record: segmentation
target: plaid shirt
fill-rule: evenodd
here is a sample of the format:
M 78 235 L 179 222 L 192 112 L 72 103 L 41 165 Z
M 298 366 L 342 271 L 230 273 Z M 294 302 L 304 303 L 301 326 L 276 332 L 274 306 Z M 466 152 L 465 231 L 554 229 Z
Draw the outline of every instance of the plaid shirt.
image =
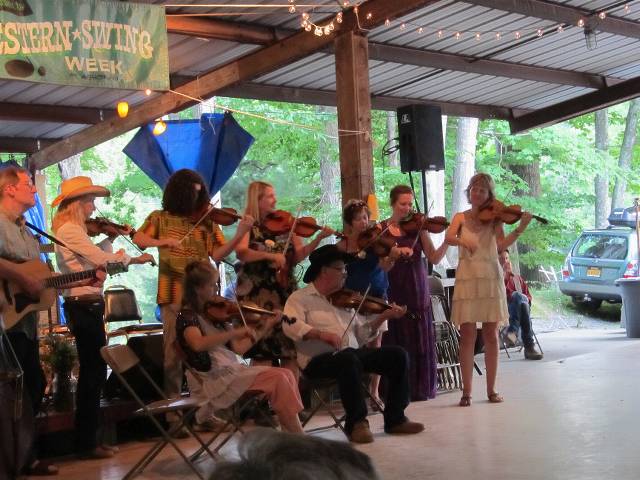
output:
M 504 276 L 505 287 L 506 289 L 507 300 L 511 299 L 514 292 L 519 292 L 527 296 L 530 306 L 532 301 L 532 298 L 527 285 L 523 278 L 521 276 L 513 274 L 514 273 L 509 274 L 505 273 Z
M 186 266 L 193 261 L 207 260 L 212 257 L 215 250 L 225 243 L 224 235 L 218 226 L 209 220 L 204 220 L 187 236 L 178 248 L 171 249 L 159 248 L 159 268 L 157 301 L 158 305 L 169 304 L 180 304 L 182 299 L 182 284 Z M 161 239 L 172 238 L 180 240 L 193 228 L 194 223 L 185 217 L 173 215 L 161 210 L 156 210 L 149 215 L 139 230 L 154 239 Z

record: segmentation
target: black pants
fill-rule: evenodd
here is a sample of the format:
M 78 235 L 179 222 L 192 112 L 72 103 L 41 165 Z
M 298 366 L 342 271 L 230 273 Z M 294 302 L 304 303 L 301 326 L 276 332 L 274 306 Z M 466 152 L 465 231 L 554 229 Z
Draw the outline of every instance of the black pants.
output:
M 39 345 L 38 341 L 30 339 L 22 332 L 7 332 L 7 337 L 11 343 L 15 353 L 24 373 L 23 380 L 23 408 L 32 408 L 32 417 L 34 420 L 41 407 L 46 383 L 45 377 L 40 364 Z M 31 446 L 32 450 L 28 456 L 27 464 L 33 463 L 36 459 L 35 449 Z
M 409 387 L 408 374 L 409 360 L 407 352 L 403 348 L 396 346 L 383 346 L 379 348 L 348 348 L 335 353 L 326 353 L 314 357 L 303 371 L 304 375 L 311 379 L 329 378 L 337 380 L 341 398 L 346 414 L 345 429 L 348 433 L 352 431 L 354 424 L 366 418 L 367 414 L 367 408 L 364 394 L 362 390 L 362 381 L 363 373 L 375 373 L 384 377 L 388 385 L 384 416 L 385 430 L 405 422 L 404 409 L 409 405 Z
M 75 335 L 79 364 L 79 375 L 76 396 L 75 431 L 75 442 L 77 452 L 89 452 L 97 447 L 97 437 L 96 433 L 99 425 L 101 391 L 106 379 L 106 364 L 100 354 L 100 348 L 106 345 L 106 338 L 103 319 L 104 313 L 104 302 L 100 301 L 88 302 L 67 300 L 64 304 L 65 313 L 71 332 Z

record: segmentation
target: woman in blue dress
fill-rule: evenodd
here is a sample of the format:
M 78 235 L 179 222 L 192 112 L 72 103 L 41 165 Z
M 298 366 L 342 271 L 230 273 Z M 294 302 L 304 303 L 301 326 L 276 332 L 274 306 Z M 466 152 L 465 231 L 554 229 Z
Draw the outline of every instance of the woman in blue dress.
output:
M 397 250 L 394 246 L 387 257 L 380 257 L 374 253 L 373 248 L 361 250 L 358 244 L 359 235 L 370 227 L 370 211 L 366 203 L 361 200 L 352 199 L 348 201 L 343 209 L 343 219 L 346 231 L 346 237 L 336 244 L 340 250 L 356 255 L 356 260 L 347 264 L 347 276 L 344 287 L 364 294 L 369 289 L 368 296 L 387 299 L 388 280 L 386 272 L 392 268 L 397 257 Z M 378 391 L 380 375 L 372 375 L 370 389 L 372 396 L 380 402 Z M 379 335 L 367 345 L 372 348 L 380 347 L 382 332 L 387 328 L 381 327 Z

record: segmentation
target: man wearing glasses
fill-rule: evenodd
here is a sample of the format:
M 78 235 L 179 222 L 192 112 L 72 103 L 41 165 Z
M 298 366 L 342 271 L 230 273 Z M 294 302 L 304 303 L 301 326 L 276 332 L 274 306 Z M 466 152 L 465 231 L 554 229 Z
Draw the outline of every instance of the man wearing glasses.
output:
M 351 309 L 337 308 L 327 299 L 334 293 L 342 289 L 346 276 L 346 264 L 353 259 L 351 255 L 341 251 L 334 245 L 325 245 L 312 252 L 309 258 L 310 264 L 303 279 L 307 286 L 292 293 L 285 304 L 284 313 L 290 318 L 297 319 L 292 324 L 283 323 L 283 332 L 296 342 L 297 360 L 304 375 L 311 379 L 336 379 L 346 415 L 345 429 L 350 440 L 356 443 L 369 443 L 374 440 L 367 420 L 367 408 L 361 383 L 363 373 L 377 373 L 387 381 L 387 395 L 384 414 L 385 432 L 392 434 L 406 434 L 417 433 L 425 429 L 421 423 L 410 422 L 403 413 L 409 402 L 408 356 L 405 350 L 396 346 L 386 346 L 379 348 L 362 347 L 386 325 L 386 320 L 401 317 L 406 313 L 406 308 L 395 305 L 371 319 L 357 314 Z

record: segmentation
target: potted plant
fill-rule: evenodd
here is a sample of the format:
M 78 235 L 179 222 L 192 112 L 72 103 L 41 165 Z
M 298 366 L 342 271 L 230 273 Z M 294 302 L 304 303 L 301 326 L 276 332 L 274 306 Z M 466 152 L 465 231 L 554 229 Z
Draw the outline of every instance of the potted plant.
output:
M 77 357 L 77 353 L 74 345 L 63 337 L 53 335 L 48 337 L 46 341 L 49 351 L 45 358 L 51 367 L 54 375 L 53 382 L 53 406 L 56 411 L 66 411 L 73 410 L 73 397 L 74 393 L 72 388 L 71 373 Z

